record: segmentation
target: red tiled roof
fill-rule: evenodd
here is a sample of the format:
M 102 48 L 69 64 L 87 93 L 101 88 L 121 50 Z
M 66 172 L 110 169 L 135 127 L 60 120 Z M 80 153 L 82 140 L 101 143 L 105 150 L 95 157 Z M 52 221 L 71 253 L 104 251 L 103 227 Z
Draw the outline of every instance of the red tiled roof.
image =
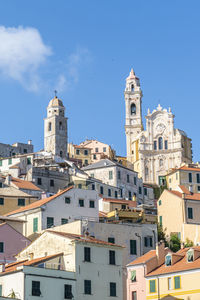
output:
M 177 254 L 183 257 L 182 258 L 171 266 L 167 266 L 164 264 L 159 267 L 145 276 L 153 276 L 163 274 L 178 272 L 185 271 L 189 270 L 200 269 L 200 257 L 195 260 L 192 262 L 187 262 L 186 252 L 191 248 L 184 248 L 186 249 L 182 249 L 175 254 Z M 192 248 L 198 251 L 200 251 L 200 246 L 196 246 Z
M 109 198 L 103 198 L 103 201 L 106 202 L 114 203 L 119 204 L 125 204 L 129 206 L 130 207 L 136 207 L 137 205 L 136 201 L 127 200 L 123 199 Z
M 49 260 L 63 255 L 63 253 L 58 253 L 56 254 L 47 256 L 38 258 L 31 260 L 26 259 L 26 260 L 19 261 L 9 264 L 5 266 L 5 272 L 12 272 L 16 270 L 17 268 L 17 267 L 25 265 L 26 266 L 33 266 L 39 264 L 37 263 L 42 263 Z
M 74 187 L 72 186 L 71 186 L 67 188 L 48 198 L 42 199 L 28 205 L 20 208 L 14 211 L 12 211 L 4 215 L 7 216 L 12 215 L 18 213 L 29 210 L 41 207 L 43 205 L 53 200 L 59 196 L 72 189 Z
M 200 168 L 199 167 L 195 167 L 194 165 L 194 167 L 190 166 L 191 167 L 185 166 L 181 166 L 183 167 L 178 168 L 178 170 L 194 171 L 199 171 L 200 173 Z
M 177 196 L 181 198 L 183 197 L 181 196 L 184 194 L 184 199 L 189 200 L 198 200 L 199 202 L 200 198 L 200 193 L 191 193 L 193 194 L 189 193 L 189 194 L 184 193 L 182 194 L 182 193 L 177 191 L 171 190 L 167 190 L 171 193 L 172 193 Z M 186 192 L 186 189 L 185 190 Z
M 22 179 L 12 177 L 12 179 L 11 180 L 13 184 L 17 186 L 17 187 L 22 189 L 33 190 L 40 191 L 40 188 L 36 186 L 36 185 L 29 181 L 21 180 Z
M 113 246 L 124 248 L 123 246 L 115 244 L 100 240 L 94 238 L 90 236 L 81 235 L 69 233 L 64 232 L 60 232 L 49 230 L 47 231 L 58 235 L 65 237 L 75 240 L 79 242 L 88 243 L 86 242 L 91 243 L 98 244 L 102 245 Z
M 143 264 L 146 262 L 150 259 L 154 257 L 156 257 L 156 250 L 152 250 L 148 252 L 140 257 L 139 257 L 127 265 L 128 266 L 134 265 Z

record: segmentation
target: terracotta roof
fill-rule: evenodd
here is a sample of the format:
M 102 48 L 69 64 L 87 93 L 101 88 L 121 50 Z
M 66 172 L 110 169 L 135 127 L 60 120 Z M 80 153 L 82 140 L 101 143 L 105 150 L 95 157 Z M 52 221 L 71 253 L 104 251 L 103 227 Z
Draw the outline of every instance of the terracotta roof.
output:
M 86 149 L 91 150 L 91 148 L 79 145 L 74 145 L 75 148 Z
M 23 266 L 34 266 L 40 263 L 42 263 L 49 260 L 63 255 L 63 253 L 58 253 L 56 254 L 47 256 L 38 258 L 32 260 L 28 260 L 28 259 L 12 263 L 5 266 L 5 272 L 12 272 L 16 270 L 17 268 L 17 267 L 25 265 Z
M 37 197 L 24 192 L 25 191 L 22 191 L 13 186 L 10 186 L 6 187 L 0 188 L 0 196 L 10 197 L 14 197 L 29 198 L 36 198 L 37 200 Z
M 194 167 L 190 166 L 183 166 L 177 169 L 180 170 L 192 171 L 196 171 L 200 172 L 200 168 L 199 167 L 195 167 L 194 165 Z
M 172 193 L 177 196 L 181 198 L 183 197 L 181 196 L 184 194 L 184 199 L 189 200 L 195 200 L 199 201 L 200 199 L 200 193 L 191 193 L 193 194 L 189 193 L 189 194 L 184 193 L 182 194 L 182 193 L 177 191 L 171 190 L 167 190 L 171 193 Z
M 186 194 L 190 194 L 189 190 L 183 185 L 179 185 L 179 187 L 182 191 L 182 192 Z
M 127 265 L 128 266 L 134 265 L 143 264 L 146 262 L 150 259 L 154 257 L 156 257 L 156 250 L 152 250 L 148 252 L 140 257 L 139 257 Z
M 187 262 L 186 252 L 191 248 L 185 248 L 186 249 L 182 249 L 175 254 L 178 255 L 182 256 L 182 258 L 174 264 L 170 266 L 167 266 L 164 264 L 159 267 L 145 276 L 155 276 L 155 275 L 171 273 L 185 271 L 197 269 L 200 269 L 200 257 L 195 260 L 196 261 L 191 262 Z M 196 247 L 192 247 L 192 249 L 198 250 L 198 251 L 200 250 L 200 246 L 194 246 Z
M 103 201 L 106 202 L 121 204 L 125 204 L 129 206 L 130 207 L 136 207 L 137 205 L 136 201 L 127 200 L 123 199 L 111 198 L 103 198 Z
M 7 216 L 19 213 L 25 211 L 30 210 L 41 207 L 43 205 L 53 200 L 59 196 L 65 193 L 73 188 L 73 186 L 71 186 L 67 188 L 48 198 L 42 199 L 28 205 L 20 208 L 14 211 L 10 212 L 7 214 L 4 215 Z
M 69 238 L 79 242 L 87 243 L 92 243 L 102 245 L 112 246 L 124 248 L 123 246 L 115 244 L 100 240 L 94 238 L 90 236 L 81 235 L 69 233 L 53 231 L 54 230 L 48 230 L 48 232 L 59 235 L 63 237 Z
M 12 177 L 11 181 L 12 181 L 13 184 L 17 186 L 17 187 L 21 189 L 32 190 L 41 191 L 41 189 L 31 182 L 30 181 L 22 180 L 21 179 Z

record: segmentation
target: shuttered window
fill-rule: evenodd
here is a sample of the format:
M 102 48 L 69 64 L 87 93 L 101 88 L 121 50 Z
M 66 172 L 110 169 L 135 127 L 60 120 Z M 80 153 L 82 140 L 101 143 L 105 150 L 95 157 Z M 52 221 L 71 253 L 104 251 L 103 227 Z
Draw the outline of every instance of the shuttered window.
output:
M 33 221 L 33 232 L 37 232 L 38 230 L 38 218 L 34 218 Z
M 150 280 L 150 293 L 152 293 L 156 292 L 156 285 L 155 280 Z
M 54 218 L 52 217 L 47 217 L 47 228 L 50 228 L 54 226 Z
M 133 255 L 137 255 L 137 241 L 135 240 L 130 240 L 130 254 Z
M 180 287 L 180 276 L 176 276 L 175 278 L 174 276 L 174 287 L 175 289 L 179 289 Z

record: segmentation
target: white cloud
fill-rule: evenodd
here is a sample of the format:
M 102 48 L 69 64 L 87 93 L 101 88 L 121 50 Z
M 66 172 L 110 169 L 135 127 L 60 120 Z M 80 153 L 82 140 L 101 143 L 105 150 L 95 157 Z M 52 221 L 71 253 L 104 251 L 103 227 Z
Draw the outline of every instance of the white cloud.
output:
M 38 70 L 41 65 L 46 61 L 46 58 L 52 54 L 51 48 L 45 45 L 37 29 L 33 28 L 25 28 L 21 27 L 15 28 L 13 27 L 7 28 L 3 26 L 0 26 L 0 73 L 6 77 L 19 81 L 26 89 L 36 91 L 38 90 L 40 83 L 40 79 L 38 74 Z

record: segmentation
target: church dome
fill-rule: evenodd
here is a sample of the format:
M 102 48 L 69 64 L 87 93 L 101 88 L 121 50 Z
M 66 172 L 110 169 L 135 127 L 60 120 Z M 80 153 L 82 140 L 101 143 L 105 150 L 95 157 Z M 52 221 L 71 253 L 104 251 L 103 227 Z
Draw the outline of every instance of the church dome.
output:
M 48 105 L 48 107 L 56 107 L 61 106 L 59 107 L 64 107 L 63 102 L 62 104 L 62 100 L 58 99 L 56 95 L 52 100 L 51 99 Z

